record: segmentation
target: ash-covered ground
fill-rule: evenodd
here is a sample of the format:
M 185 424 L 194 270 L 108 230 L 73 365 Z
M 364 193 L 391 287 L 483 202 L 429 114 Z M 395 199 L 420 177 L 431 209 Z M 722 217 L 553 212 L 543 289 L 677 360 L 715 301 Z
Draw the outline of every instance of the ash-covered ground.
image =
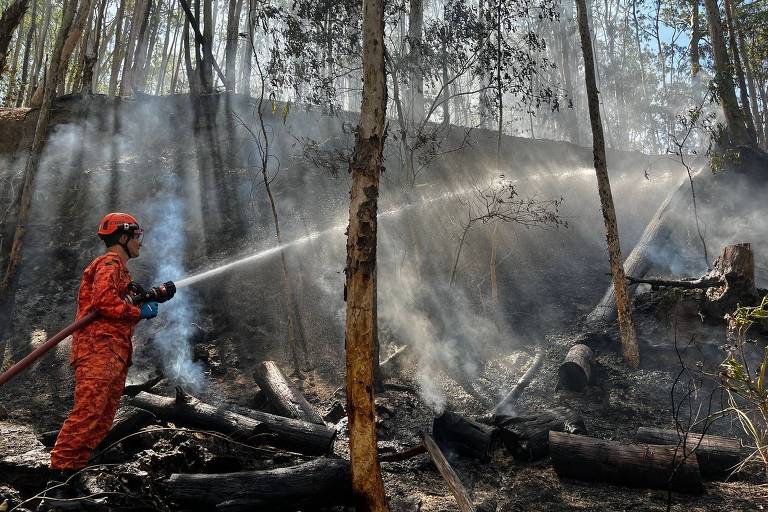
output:
M 544 351 L 543 364 L 514 405 L 524 412 L 564 405 L 582 417 L 590 437 L 631 441 L 638 426 L 672 427 L 672 387 L 681 370 L 674 347 L 690 344 L 692 317 L 675 317 L 669 304 L 642 295 L 637 298 L 641 369 L 629 370 L 620 358 L 615 325 L 585 335 L 580 323 L 610 284 L 590 149 L 560 143 L 505 138 L 502 169 L 495 168 L 495 134 L 477 130 L 465 148 L 434 159 L 415 183 L 400 170 L 397 144 L 389 145 L 382 185 L 379 255 L 379 312 L 383 358 L 407 344 L 402 364 L 387 380 L 391 386 L 376 399 L 381 452 L 398 452 L 417 445 L 439 411 L 451 410 L 471 418 L 485 416 L 527 370 L 538 346 Z M 181 97 L 116 104 L 98 99 L 89 105 L 73 99 L 60 103 L 40 176 L 20 275 L 0 341 L 3 365 L 10 364 L 71 321 L 80 272 L 101 249 L 93 228 L 105 211 L 134 211 L 148 232 L 141 258 L 130 264 L 135 280 L 148 284 L 179 278 L 275 247 L 274 224 L 258 166 L 259 147 L 237 123 L 253 121 L 246 99 L 193 101 Z M 284 241 L 311 238 L 285 251 L 305 345 L 300 385 L 308 400 L 338 431 L 333 453 L 347 457 L 343 383 L 343 266 L 348 183 L 345 163 L 337 161 L 353 140 L 345 121 L 297 111 L 284 121 L 267 115 L 272 152 L 269 169 Z M 129 385 L 164 376 L 152 391 L 172 397 L 177 384 L 205 401 L 226 407 L 264 408 L 252 372 L 259 361 L 274 360 L 289 374 L 293 366 L 279 257 L 268 257 L 183 290 L 138 330 Z M 102 454 L 99 468 L 79 478 L 80 488 L 95 495 L 88 506 L 156 510 L 189 509 L 164 497 L 161 481 L 172 472 L 223 472 L 293 466 L 309 459 L 280 450 L 248 447 L 219 437 L 158 422 Z M 531 463 L 516 462 L 501 446 L 485 464 L 454 455 L 450 460 L 476 505 L 484 510 L 667 510 L 668 493 L 559 479 L 547 458 Z M 45 483 L 44 448 L 35 440 L 60 426 L 71 404 L 72 380 L 67 341 L 0 392 L 0 417 L 4 429 L 23 429 L 3 445 L 3 454 L 33 446 L 29 474 L 0 478 L 0 493 L 16 502 L 33 496 Z M 629 252 L 668 193 L 687 180 L 684 168 L 667 158 L 613 152 L 609 163 L 624 251 Z M 512 224 L 471 226 L 458 260 L 454 284 L 450 282 L 467 206 L 477 190 L 501 176 L 512 177 L 519 195 L 563 200 L 559 213 L 569 227 L 526 228 Z M 700 201 L 699 210 L 713 255 L 726 243 L 753 242 L 759 286 L 766 286 L 765 229 L 757 206 L 746 217 L 731 196 L 741 190 L 724 186 L 720 201 Z M 456 510 L 454 498 L 425 454 L 403 462 L 383 463 L 385 486 L 393 510 Z M 671 510 L 754 510 L 767 500 L 759 478 L 725 483 L 707 482 L 704 495 L 672 494 Z M 655 250 L 654 269 L 661 274 L 696 277 L 706 271 L 688 204 L 672 211 L 679 223 L 665 250 Z M 583 394 L 556 389 L 558 367 L 569 347 L 586 339 L 596 352 L 596 377 Z M 696 346 L 684 348 L 686 365 L 703 359 L 708 369 L 717 369 L 725 327 L 697 328 Z M 10 178 L 21 168 L 24 137 L 3 147 L 3 176 Z M 30 125 L 17 111 L 4 113 L 4 133 Z M 458 129 L 443 141 L 447 149 L 463 145 L 466 133 Z M 712 427 L 718 434 L 738 435 L 738 426 L 721 420 Z M 491 255 L 495 253 L 498 299 L 492 298 Z

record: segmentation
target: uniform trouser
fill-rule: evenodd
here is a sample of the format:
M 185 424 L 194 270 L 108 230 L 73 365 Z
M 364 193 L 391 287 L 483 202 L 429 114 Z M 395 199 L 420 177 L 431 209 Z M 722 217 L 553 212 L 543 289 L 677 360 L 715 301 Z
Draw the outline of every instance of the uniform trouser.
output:
M 80 469 L 86 466 L 92 452 L 104 438 L 111 427 L 124 388 L 127 370 L 127 364 L 111 351 L 105 350 L 88 355 L 75 362 L 75 391 L 74 406 L 60 431 L 51 454 L 51 469 Z

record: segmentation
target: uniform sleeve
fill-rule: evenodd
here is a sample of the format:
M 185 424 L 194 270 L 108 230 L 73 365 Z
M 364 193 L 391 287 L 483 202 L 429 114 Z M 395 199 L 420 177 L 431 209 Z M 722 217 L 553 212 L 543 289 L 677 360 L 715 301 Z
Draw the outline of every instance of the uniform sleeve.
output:
M 104 261 L 97 269 L 95 273 L 92 290 L 94 308 L 103 316 L 113 318 L 120 318 L 140 320 L 140 308 L 124 300 L 118 293 L 118 286 L 119 280 L 118 276 L 119 268 L 116 263 L 109 261 Z

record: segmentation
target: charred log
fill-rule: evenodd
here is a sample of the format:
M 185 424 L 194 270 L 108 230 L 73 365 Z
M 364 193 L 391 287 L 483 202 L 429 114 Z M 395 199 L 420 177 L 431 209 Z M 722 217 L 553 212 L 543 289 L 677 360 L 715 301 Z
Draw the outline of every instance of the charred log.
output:
M 568 352 L 563 362 L 558 369 L 558 383 L 556 387 L 574 391 L 582 391 L 590 383 L 592 376 L 592 362 L 594 358 L 593 352 L 588 346 L 581 344 L 575 344 Z
M 274 361 L 264 361 L 258 365 L 254 373 L 254 377 L 259 387 L 269 400 L 278 415 L 284 416 L 325 426 L 323 419 L 319 414 L 309 403 L 295 384 L 288 378 L 284 374 Z
M 637 278 L 628 275 L 626 278 L 631 285 L 642 284 L 649 284 L 652 288 L 671 287 L 686 289 L 705 289 L 719 285 L 723 282 L 720 276 L 706 276 L 696 279 L 681 279 L 677 280 L 673 279 L 649 278 Z
M 681 452 L 685 454 L 695 453 L 701 473 L 707 477 L 716 478 L 726 477 L 742 459 L 740 442 L 735 439 L 692 433 L 685 435 L 674 430 L 663 429 L 648 427 L 639 427 L 637 433 L 637 440 L 643 443 L 678 446 Z
M 672 447 L 611 441 L 558 432 L 549 432 L 549 447 L 554 469 L 559 476 L 587 481 L 606 482 L 633 487 L 662 489 L 690 493 L 702 493 L 701 477 L 696 457 L 686 455 Z
M 128 405 L 119 408 L 109 432 L 99 445 L 99 449 L 104 449 L 124 438 L 124 437 L 133 433 L 152 423 L 155 418 L 154 414 L 146 410 Z
M 177 388 L 177 398 L 169 398 L 142 392 L 130 401 L 132 405 L 149 411 L 164 420 L 187 426 L 212 430 L 244 440 L 269 439 L 269 443 L 284 448 L 304 453 L 318 455 L 329 453 L 337 430 L 326 426 L 274 415 L 259 411 L 250 411 L 248 416 L 232 412 L 203 402 Z
M 455 498 L 460 512 L 475 512 L 475 508 L 466 490 L 453 469 L 448 462 L 438 446 L 432 438 L 427 434 L 423 434 L 423 443 L 432 460 L 449 487 Z
M 442 450 L 477 459 L 483 462 L 489 461 L 496 436 L 495 428 L 487 426 L 449 411 L 445 412 L 433 420 L 432 433 L 435 441 Z
M 549 432 L 553 431 L 574 434 L 586 434 L 587 432 L 582 418 L 575 413 L 565 408 L 558 407 L 534 414 L 528 414 L 501 416 L 495 418 L 496 424 L 499 428 L 500 437 L 505 446 L 517 460 L 532 461 L 546 456 L 549 452 Z
M 269 470 L 218 474 L 172 474 L 161 486 L 171 500 L 197 508 L 210 510 L 210 506 L 225 511 L 297 509 L 308 507 L 315 509 L 319 507 L 350 503 L 352 494 L 350 466 L 347 461 L 341 459 L 319 458 L 310 462 L 296 466 Z

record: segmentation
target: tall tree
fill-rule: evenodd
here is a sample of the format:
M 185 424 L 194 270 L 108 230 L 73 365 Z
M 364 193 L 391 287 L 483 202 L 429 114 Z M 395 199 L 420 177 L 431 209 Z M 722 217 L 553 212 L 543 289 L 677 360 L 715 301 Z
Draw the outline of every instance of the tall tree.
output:
M 237 49 L 239 37 L 239 21 L 242 8 L 243 0 L 229 0 L 228 11 L 226 35 L 225 58 L 225 73 L 227 80 L 227 92 L 235 92 L 236 76 L 236 71 Z
M 743 113 L 740 109 L 736 97 L 732 75 L 732 69 L 723 37 L 724 31 L 720 14 L 716 0 L 704 0 L 705 7 L 707 12 L 709 31 L 715 66 L 715 77 L 714 81 L 726 122 L 726 128 L 730 138 L 730 143 L 736 146 L 751 145 L 751 141 L 747 130 Z
M 423 38 L 424 10 L 423 0 L 410 0 L 408 35 L 408 39 L 410 48 L 409 63 L 409 89 L 410 93 L 409 98 L 410 120 L 414 126 L 418 126 L 424 118 L 424 110 L 425 106 L 424 97 L 424 76 L 422 66 Z
M 18 25 L 20 24 L 28 6 L 29 0 L 14 0 L 3 12 L 2 16 L 0 16 L 0 78 L 5 70 L 8 48 Z M 19 36 L 16 41 L 20 40 Z
M 741 99 L 742 111 L 747 130 L 752 143 L 756 143 L 756 132 L 749 101 L 744 69 L 742 65 L 734 16 L 732 2 L 731 0 L 725 0 L 724 4 L 728 29 L 730 47 L 739 88 Z
M 388 511 L 377 453 L 374 401 L 375 355 L 375 333 L 377 322 L 375 315 L 376 292 L 377 206 L 380 175 L 382 171 L 387 93 L 384 53 L 384 0 L 363 0 L 363 95 L 355 148 L 349 168 L 352 178 L 347 245 L 345 296 L 347 306 L 345 330 L 347 402 L 349 425 L 349 438 L 353 491 L 358 512 Z
M 16 269 L 20 261 L 23 241 L 29 217 L 32 197 L 40 158 L 47 139 L 51 108 L 60 76 L 58 72 L 63 50 L 77 9 L 77 0 L 65 0 L 63 6 L 63 12 L 54 48 L 52 52 L 41 104 L 39 111 L 31 148 L 24 170 L 23 184 L 18 201 L 18 212 L 13 240 L 8 260 L 0 287 L 0 301 L 5 300 L 14 280 Z
M 119 4 L 115 20 L 115 41 L 112 56 L 111 70 L 108 88 L 108 96 L 116 96 L 117 88 L 123 49 L 124 44 L 123 40 L 123 36 L 128 19 L 124 17 L 125 13 L 126 5 L 129 0 L 118 0 Z
M 625 361 L 633 368 L 639 367 L 639 355 L 627 284 L 624 272 L 616 216 L 607 169 L 604 139 L 595 74 L 591 33 L 588 23 L 585 0 L 576 0 L 578 23 L 583 53 L 588 105 L 593 138 L 593 146 L 594 164 L 597 176 L 598 188 L 606 233 L 612 279 L 615 292 L 621 343 Z
M 22 70 L 21 81 L 17 95 L 16 102 L 17 107 L 21 107 L 24 97 L 28 79 L 30 54 L 32 47 L 33 37 L 36 29 L 38 0 L 33 0 L 30 22 L 27 34 L 24 53 L 22 59 Z

